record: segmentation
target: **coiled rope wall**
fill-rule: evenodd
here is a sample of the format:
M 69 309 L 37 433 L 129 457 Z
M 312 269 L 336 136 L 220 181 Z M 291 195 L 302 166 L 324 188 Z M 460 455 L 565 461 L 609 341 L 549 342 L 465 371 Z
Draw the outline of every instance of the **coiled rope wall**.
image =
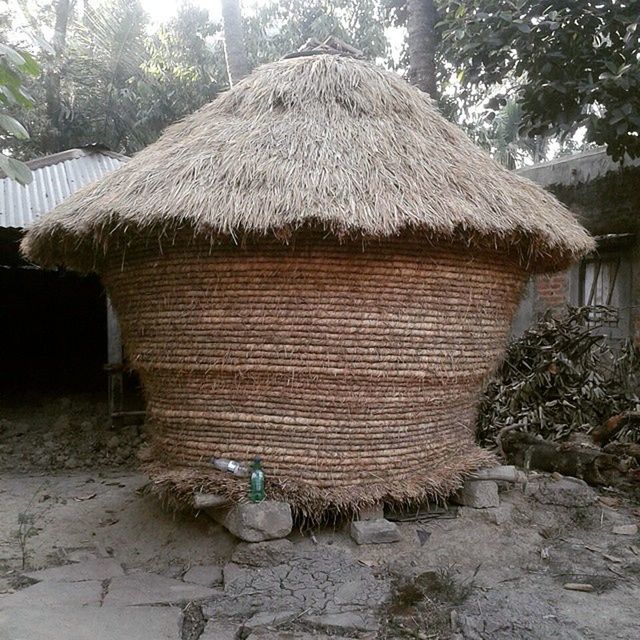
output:
M 413 237 L 379 241 L 367 246 L 308 233 L 289 245 L 265 240 L 243 246 L 217 245 L 180 235 L 158 255 L 158 247 L 138 244 L 108 259 L 102 275 L 120 319 L 130 362 L 142 375 L 157 462 L 154 477 L 180 494 L 202 487 L 222 493 L 240 492 L 236 479 L 211 469 L 207 463 L 212 456 L 243 460 L 262 457 L 273 494 L 289 499 L 302 513 L 344 509 L 379 499 L 401 502 L 448 493 L 462 476 L 489 458 L 474 445 L 472 432 L 478 394 L 486 377 L 500 358 L 527 274 L 510 255 L 452 245 L 429 246 Z

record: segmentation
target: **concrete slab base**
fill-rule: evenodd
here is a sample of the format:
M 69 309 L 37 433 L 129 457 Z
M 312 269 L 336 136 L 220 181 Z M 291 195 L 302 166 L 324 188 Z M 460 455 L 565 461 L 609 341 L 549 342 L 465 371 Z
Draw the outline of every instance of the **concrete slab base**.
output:
M 175 640 L 179 638 L 180 609 L 176 607 L 129 607 L 125 610 L 113 607 L 108 608 L 71 606 L 54 607 L 31 606 L 18 608 L 10 607 L 0 609 L 0 640 L 110 640 L 120 639 L 151 640 Z

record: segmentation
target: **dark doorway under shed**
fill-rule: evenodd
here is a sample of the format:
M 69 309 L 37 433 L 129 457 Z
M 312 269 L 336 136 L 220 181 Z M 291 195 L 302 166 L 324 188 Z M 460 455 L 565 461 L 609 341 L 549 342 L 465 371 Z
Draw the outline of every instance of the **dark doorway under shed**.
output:
M 23 261 L 18 252 L 18 230 L 2 229 L 0 242 L 0 387 L 4 396 L 20 395 L 24 392 L 65 393 L 103 391 L 106 387 L 106 374 L 103 366 L 107 360 L 106 304 L 104 291 L 96 276 L 82 276 L 62 271 L 39 269 Z

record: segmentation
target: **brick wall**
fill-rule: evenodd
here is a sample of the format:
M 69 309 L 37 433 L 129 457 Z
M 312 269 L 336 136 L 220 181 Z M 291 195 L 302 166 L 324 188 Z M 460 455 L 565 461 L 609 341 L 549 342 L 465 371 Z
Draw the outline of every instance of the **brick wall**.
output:
M 567 271 L 550 274 L 541 274 L 536 277 L 535 287 L 536 291 L 535 312 L 542 313 L 548 309 L 561 310 L 569 303 L 569 275 Z

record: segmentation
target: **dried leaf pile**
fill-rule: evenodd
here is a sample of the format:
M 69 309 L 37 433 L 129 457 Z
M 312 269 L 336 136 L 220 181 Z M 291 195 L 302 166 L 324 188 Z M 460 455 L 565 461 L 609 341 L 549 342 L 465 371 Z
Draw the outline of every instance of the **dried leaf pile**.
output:
M 599 326 L 593 319 L 608 320 L 614 312 L 606 307 L 570 308 L 560 317 L 549 312 L 533 327 L 509 345 L 505 359 L 488 385 L 482 397 L 477 426 L 477 438 L 484 446 L 493 444 L 499 432 L 506 428 L 530 432 L 549 440 L 564 441 L 576 432 L 591 433 L 611 421 L 615 421 L 615 432 L 608 438 L 626 442 L 640 442 L 640 350 L 629 342 L 614 350 L 598 332 Z

